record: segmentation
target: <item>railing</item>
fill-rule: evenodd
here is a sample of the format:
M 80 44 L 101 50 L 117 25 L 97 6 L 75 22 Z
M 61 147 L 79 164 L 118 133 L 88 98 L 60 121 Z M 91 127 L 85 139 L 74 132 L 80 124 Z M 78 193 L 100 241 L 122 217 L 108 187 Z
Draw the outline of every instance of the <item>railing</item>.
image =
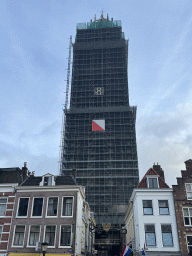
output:
M 109 244 L 111 245 L 120 244 L 120 239 L 111 239 L 107 238 L 105 239 L 95 239 L 95 245 L 99 245 L 103 244 L 107 245 L 106 244 L 110 245 Z

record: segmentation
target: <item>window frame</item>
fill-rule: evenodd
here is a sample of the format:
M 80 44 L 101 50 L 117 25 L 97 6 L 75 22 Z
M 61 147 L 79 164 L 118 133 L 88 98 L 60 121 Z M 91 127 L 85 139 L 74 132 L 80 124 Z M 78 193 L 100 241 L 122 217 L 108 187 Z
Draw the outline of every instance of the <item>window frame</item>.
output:
M 146 246 L 151 247 L 153 247 L 157 246 L 156 235 L 156 233 L 155 224 L 151 223 L 149 224 L 144 224 L 145 239 L 145 242 Z M 146 234 L 148 234 L 149 233 L 154 233 L 155 243 L 154 245 L 148 245 L 147 243 Z M 154 228 L 154 232 L 146 232 L 146 226 L 153 226 Z
M 192 211 L 192 207 L 183 207 L 182 210 L 183 214 L 183 218 L 184 226 L 188 227 L 192 226 L 192 214 L 190 215 L 190 210 L 189 209 L 191 209 Z M 188 214 L 189 214 L 188 216 L 184 216 L 184 209 L 188 209 Z M 189 220 L 189 225 L 186 225 L 185 222 L 185 218 L 188 218 Z
M 18 224 L 20 225 L 15 225 L 14 228 L 13 236 L 12 243 L 12 247 L 16 247 L 23 248 L 24 246 L 25 237 L 26 231 L 25 233 L 26 229 L 26 225 L 22 224 Z M 19 226 L 24 226 L 24 231 L 23 240 L 23 244 L 21 245 L 14 245 L 15 235 L 16 227 L 18 227 Z
M 162 239 L 162 243 L 163 247 L 173 247 L 174 246 L 173 239 L 173 235 L 172 228 L 171 224 L 166 224 L 168 223 L 164 224 L 161 224 L 161 229 Z M 165 234 L 170 233 L 171 233 L 172 243 L 172 245 L 164 245 L 164 243 L 163 234 L 167 233 Z M 171 228 L 171 232 L 163 232 L 162 230 L 162 226 L 170 226 Z
M 33 201 L 31 211 L 31 218 L 42 218 L 43 216 L 44 200 L 44 197 L 33 197 Z M 43 200 L 42 207 L 41 216 L 33 216 L 34 203 L 35 199 L 36 198 L 42 198 Z
M 153 215 L 153 204 L 152 200 L 142 200 L 143 214 L 144 215 Z M 151 207 L 144 207 L 144 201 L 150 201 L 151 203 Z M 148 214 L 144 212 L 144 208 L 151 209 L 152 209 L 152 213 L 150 214 Z
M 52 176 L 46 176 L 44 177 L 43 186 L 52 186 Z M 47 181 L 45 180 L 47 177 Z M 44 183 L 47 182 L 47 184 Z M 50 185 L 49 183 L 50 181 Z
M 192 200 L 192 183 L 185 183 L 186 194 L 187 196 L 187 200 Z M 187 186 L 190 186 L 191 187 L 189 191 L 187 188 Z M 191 196 L 189 199 L 188 195 L 191 194 Z
M 39 234 L 38 243 L 40 241 L 41 227 L 41 225 L 37 224 L 33 224 L 29 226 L 28 234 L 27 247 L 33 248 L 37 246 L 35 245 L 29 245 L 31 231 L 31 227 L 34 226 L 39 226 Z
M 169 203 L 168 200 L 158 200 L 159 212 L 159 215 L 170 215 L 169 207 Z M 167 202 L 167 207 L 160 207 L 160 204 L 159 203 L 162 202 L 162 201 L 166 202 L 165 201 Z M 160 209 L 164 208 L 162 209 L 168 209 L 168 213 L 160 213 Z
M 152 189 L 158 189 L 159 187 L 159 176 L 157 175 L 148 175 L 146 176 L 147 180 L 147 188 Z M 150 180 L 151 179 L 156 179 L 157 181 L 157 188 L 153 187 L 150 187 L 149 179 Z
M 55 224 L 47 224 L 49 225 L 44 225 L 44 237 L 43 241 L 47 242 L 46 241 L 45 238 L 46 240 L 46 230 L 47 226 L 54 226 L 55 228 L 54 244 L 54 246 L 50 245 L 52 246 L 48 245 L 48 248 L 55 248 L 56 246 L 56 239 L 57 229 L 57 225 Z
M 186 241 L 188 252 L 190 252 L 189 248 L 191 248 L 192 251 L 192 244 L 190 247 L 189 245 L 187 237 L 192 237 L 192 235 L 186 235 Z
M 29 209 L 30 197 L 20 197 L 18 198 L 17 209 L 16 214 L 16 218 L 27 218 L 28 216 Z M 27 215 L 25 216 L 18 216 L 19 207 L 20 203 L 20 199 L 22 198 L 28 198 L 29 199 L 28 202 Z
M 47 197 L 46 213 L 46 216 L 44 217 L 49 218 L 57 218 L 58 217 L 58 213 L 59 207 L 58 208 L 59 204 L 59 197 L 57 196 L 51 196 Z M 57 215 L 53 216 L 51 216 L 47 215 L 48 211 L 48 208 L 49 198 L 57 198 L 58 199 L 57 202 Z
M 57 247 L 62 248 L 71 248 L 72 246 L 72 236 L 73 232 L 72 225 L 70 224 L 62 224 L 61 226 L 60 224 L 59 238 L 59 246 Z M 70 226 L 71 228 L 70 245 L 61 245 L 61 232 L 62 226 Z
M 47 173 L 46 175 L 42 176 L 42 179 L 40 183 L 39 182 L 39 186 L 46 186 L 44 187 L 51 186 L 55 186 L 55 184 L 54 175 Z M 51 179 L 51 185 L 46 185 L 44 184 L 45 180 L 46 177 L 50 177 Z
M 0 201 L 2 199 L 6 199 L 6 203 L 0 203 L 0 205 L 5 205 L 5 210 L 4 215 L 0 215 L 0 219 L 2 216 L 4 218 L 6 215 L 7 205 L 8 201 L 8 197 L 0 197 Z M 1 211 L 0 210 L 0 212 L 1 212 Z
M 63 196 L 62 199 L 61 215 L 62 218 L 72 218 L 73 217 L 74 205 L 74 196 Z M 70 215 L 63 215 L 64 202 L 64 198 L 72 198 L 73 199 L 72 206 L 72 214 Z

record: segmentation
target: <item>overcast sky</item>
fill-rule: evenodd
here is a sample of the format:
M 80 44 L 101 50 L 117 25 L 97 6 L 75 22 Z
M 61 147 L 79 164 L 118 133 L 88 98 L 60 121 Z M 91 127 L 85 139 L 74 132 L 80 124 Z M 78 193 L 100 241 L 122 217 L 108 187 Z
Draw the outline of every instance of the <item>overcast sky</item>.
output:
M 69 38 L 71 34 L 74 42 L 77 23 L 88 22 L 96 15 L 98 19 L 103 8 L 105 18 L 107 14 L 115 20 L 121 20 L 126 39 L 129 39 L 129 65 L 128 69 L 130 104 L 137 106 L 137 118 L 136 127 L 140 180 L 153 163 L 159 162 L 165 173 L 165 179 L 168 185 L 176 184 L 176 177 L 180 177 L 180 170 L 185 168 L 184 162 L 192 157 L 192 20 L 192 0 L 184 0 L 88 0 L 0 0 L 0 112 L 0 167 L 22 167 L 26 161 L 30 171 L 35 171 L 35 175 L 42 175 L 48 172 L 56 175 L 59 174 L 59 156 L 62 121 L 62 111 L 65 100 L 65 92 L 67 73 L 67 65 Z

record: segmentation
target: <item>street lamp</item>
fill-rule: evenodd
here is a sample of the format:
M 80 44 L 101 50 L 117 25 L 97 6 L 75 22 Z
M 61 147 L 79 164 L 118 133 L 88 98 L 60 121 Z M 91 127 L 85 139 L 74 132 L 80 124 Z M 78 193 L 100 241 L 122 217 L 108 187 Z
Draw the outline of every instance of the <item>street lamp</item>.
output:
M 45 256 L 46 251 L 48 246 L 48 243 L 44 242 L 41 244 L 43 256 Z
M 123 234 L 127 234 L 127 231 L 125 226 L 123 227 L 122 227 L 120 231 L 122 235 Z

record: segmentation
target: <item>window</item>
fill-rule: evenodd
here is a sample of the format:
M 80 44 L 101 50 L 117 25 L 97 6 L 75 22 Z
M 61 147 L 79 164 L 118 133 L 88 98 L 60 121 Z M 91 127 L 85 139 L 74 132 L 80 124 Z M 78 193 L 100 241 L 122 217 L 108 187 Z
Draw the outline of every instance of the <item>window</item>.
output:
M 18 211 L 17 215 L 18 217 L 23 216 L 21 217 L 27 216 L 28 208 L 28 206 L 29 198 L 20 198 L 19 203 Z
M 52 177 L 51 176 L 47 176 L 45 177 L 44 178 L 44 186 L 51 186 L 52 184 Z
M 185 185 L 186 189 L 187 197 L 188 200 L 192 200 L 192 184 L 190 183 L 186 184 Z
M 158 178 L 156 177 L 154 178 L 148 178 L 148 188 L 158 188 Z
M 19 226 L 16 226 L 15 228 L 15 232 L 13 244 L 15 246 L 23 246 L 24 238 L 25 226 L 23 225 Z
M 43 202 L 43 198 L 34 198 L 33 207 L 33 211 L 32 216 L 42 216 L 42 210 Z
M 191 253 L 192 253 L 192 236 L 187 236 L 187 241 L 188 251 Z M 190 255 L 191 255 L 191 254 L 190 254 Z
M 39 182 L 39 186 L 54 186 L 55 184 L 54 175 L 49 174 L 45 174 L 47 175 L 42 176 L 42 179 L 40 183 Z
M 162 215 L 168 215 L 169 213 L 169 211 L 168 200 L 159 200 L 159 214 Z
M 36 246 L 36 242 L 39 242 L 40 228 L 40 226 L 38 225 L 32 225 L 30 228 L 30 232 L 28 245 L 31 246 Z
M 1 239 L 3 227 L 1 225 L 0 227 L 0 242 L 1 244 Z
M 48 200 L 47 215 L 48 216 L 57 216 L 57 209 L 58 201 L 58 197 L 49 197 Z
M 192 208 L 191 208 L 185 207 L 187 208 L 183 208 L 184 223 L 185 226 L 191 226 L 192 224 Z
M 146 246 L 155 246 L 156 244 L 155 231 L 155 227 L 152 223 L 152 225 L 145 225 L 145 236 Z
M 62 215 L 65 216 L 72 216 L 73 202 L 73 197 L 63 197 L 63 210 Z
M 143 214 L 146 215 L 152 215 L 153 214 L 152 201 L 153 200 L 143 200 Z
M 163 246 L 173 246 L 172 232 L 171 225 L 161 225 L 162 235 Z
M 0 198 L 0 216 L 5 216 L 6 209 L 7 199 L 8 198 Z
M 55 234 L 56 226 L 46 226 L 45 236 L 45 240 L 48 244 L 48 246 L 54 246 L 55 242 Z
M 60 242 L 60 246 L 71 246 L 71 225 L 61 225 L 61 233 Z

